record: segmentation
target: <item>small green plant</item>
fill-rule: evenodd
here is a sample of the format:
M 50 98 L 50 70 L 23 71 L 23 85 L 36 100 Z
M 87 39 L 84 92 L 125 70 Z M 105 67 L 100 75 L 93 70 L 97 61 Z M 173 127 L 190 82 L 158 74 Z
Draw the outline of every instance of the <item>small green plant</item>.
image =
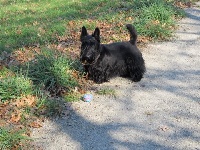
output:
M 15 75 L 17 76 L 13 76 L 0 79 L 0 100 L 3 102 L 7 100 L 19 98 L 22 96 L 24 96 L 32 93 L 33 91 L 32 87 L 32 83 L 28 78 L 23 76 L 24 75 Z
M 37 110 L 35 113 L 36 116 L 40 116 L 42 115 L 47 117 L 60 116 L 61 113 L 63 108 L 63 102 L 61 100 L 55 99 L 49 99 L 46 97 L 47 98 L 43 98 L 45 97 L 38 99 L 37 104 L 36 106 Z
M 3 68 L 0 68 L 0 79 L 3 78 L 14 75 L 14 73 L 10 70 L 5 67 L 1 67 Z
M 64 98 L 67 102 L 71 102 L 78 101 L 81 99 L 81 94 L 77 92 L 68 92 L 70 93 L 66 93 L 68 94 L 64 96 Z
M 3 150 L 9 150 L 15 147 L 16 146 L 19 148 L 17 149 L 22 149 L 22 144 L 20 144 L 26 141 L 31 139 L 23 135 L 26 132 L 22 130 L 20 130 L 16 131 L 12 129 L 13 130 L 11 130 L 4 128 L 0 127 L 0 149 Z
M 107 95 L 116 97 L 116 93 L 115 90 L 108 88 L 104 88 L 99 90 L 96 92 L 96 93 L 100 95 Z
M 41 89 L 37 89 L 35 93 L 36 94 L 38 98 L 36 102 L 36 111 L 33 113 L 37 116 L 41 116 L 42 115 L 48 117 L 59 116 L 61 114 L 63 107 L 63 102 L 61 98 L 49 98 L 48 94 L 45 94 L 45 92 L 40 90 Z
M 170 3 L 165 2 L 167 1 L 160 1 L 154 0 L 154 2 L 152 3 L 144 3 L 146 4 L 142 6 L 139 11 L 142 12 L 138 15 L 140 16 L 135 20 L 136 27 L 139 33 L 142 35 L 150 37 L 154 39 L 165 40 L 172 36 L 172 32 L 175 26 L 175 19 L 173 19 L 177 16 L 181 16 L 181 13 L 180 13 L 174 9 L 174 6 Z
M 67 57 L 63 54 L 59 52 L 53 50 L 47 49 L 43 49 L 41 53 L 36 56 L 35 60 L 36 61 L 30 62 L 26 65 L 26 67 L 28 71 L 28 75 L 32 80 L 35 84 L 41 85 L 43 86 L 44 85 L 47 90 L 57 88 L 58 86 L 63 87 L 70 88 L 74 88 L 78 84 L 76 80 L 73 76 L 72 74 L 73 68 L 74 63 L 75 65 L 75 61 L 73 61 Z

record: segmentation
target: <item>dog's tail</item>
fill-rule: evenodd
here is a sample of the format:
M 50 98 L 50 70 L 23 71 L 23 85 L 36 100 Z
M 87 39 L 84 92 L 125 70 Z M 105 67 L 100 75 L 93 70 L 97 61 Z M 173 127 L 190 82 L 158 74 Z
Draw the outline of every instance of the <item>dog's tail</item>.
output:
M 137 33 L 135 28 L 133 28 L 135 27 L 130 24 L 127 24 L 126 27 L 128 30 L 130 34 L 130 41 L 129 42 L 134 45 L 136 44 L 137 37 Z

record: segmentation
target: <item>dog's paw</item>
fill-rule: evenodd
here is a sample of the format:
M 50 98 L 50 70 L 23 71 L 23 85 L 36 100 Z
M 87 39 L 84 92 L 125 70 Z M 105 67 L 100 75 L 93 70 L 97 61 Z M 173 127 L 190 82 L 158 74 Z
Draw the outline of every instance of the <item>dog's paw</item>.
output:
M 104 82 L 103 78 L 101 76 L 97 76 L 93 78 L 93 81 L 98 84 L 100 84 Z
M 144 76 L 135 74 L 133 78 L 132 76 L 132 81 L 137 82 L 141 81 L 141 80 L 143 77 Z

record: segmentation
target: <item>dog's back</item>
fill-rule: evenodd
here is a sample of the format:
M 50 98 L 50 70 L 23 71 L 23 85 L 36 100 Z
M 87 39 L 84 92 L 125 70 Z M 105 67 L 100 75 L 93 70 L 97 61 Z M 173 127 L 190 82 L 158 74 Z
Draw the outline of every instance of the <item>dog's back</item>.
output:
M 102 44 L 102 48 L 109 51 L 107 52 L 110 53 L 113 55 L 117 55 L 119 52 L 123 58 L 124 55 L 129 56 L 132 54 L 133 54 L 133 56 L 141 55 L 141 53 L 139 49 L 138 49 L 136 45 L 137 41 L 137 34 L 136 30 L 131 24 L 127 24 L 126 27 L 128 30 L 130 34 L 130 39 L 129 41 L 119 42 L 112 43 L 108 44 Z
M 126 42 L 118 42 L 109 44 L 102 44 L 102 46 L 104 45 L 105 48 L 110 50 L 111 51 L 116 51 L 121 50 L 119 51 L 126 50 L 131 50 L 131 49 L 135 51 L 135 52 L 139 52 L 140 54 L 140 52 L 136 45 L 137 41 L 137 34 L 136 30 L 131 24 L 127 24 L 126 27 L 128 30 L 130 34 L 130 38 L 129 42 L 125 41 Z

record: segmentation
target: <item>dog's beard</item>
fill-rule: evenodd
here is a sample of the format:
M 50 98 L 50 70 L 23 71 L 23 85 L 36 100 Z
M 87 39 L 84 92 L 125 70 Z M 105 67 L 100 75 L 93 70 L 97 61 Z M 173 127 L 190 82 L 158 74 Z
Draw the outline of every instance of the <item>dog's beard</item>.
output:
M 92 65 L 96 63 L 100 56 L 100 54 L 98 55 L 93 59 L 90 61 L 84 60 L 80 62 L 84 65 Z
M 81 62 L 83 65 L 92 65 L 96 62 L 94 61 L 96 60 L 89 62 L 86 60 L 85 60 Z

